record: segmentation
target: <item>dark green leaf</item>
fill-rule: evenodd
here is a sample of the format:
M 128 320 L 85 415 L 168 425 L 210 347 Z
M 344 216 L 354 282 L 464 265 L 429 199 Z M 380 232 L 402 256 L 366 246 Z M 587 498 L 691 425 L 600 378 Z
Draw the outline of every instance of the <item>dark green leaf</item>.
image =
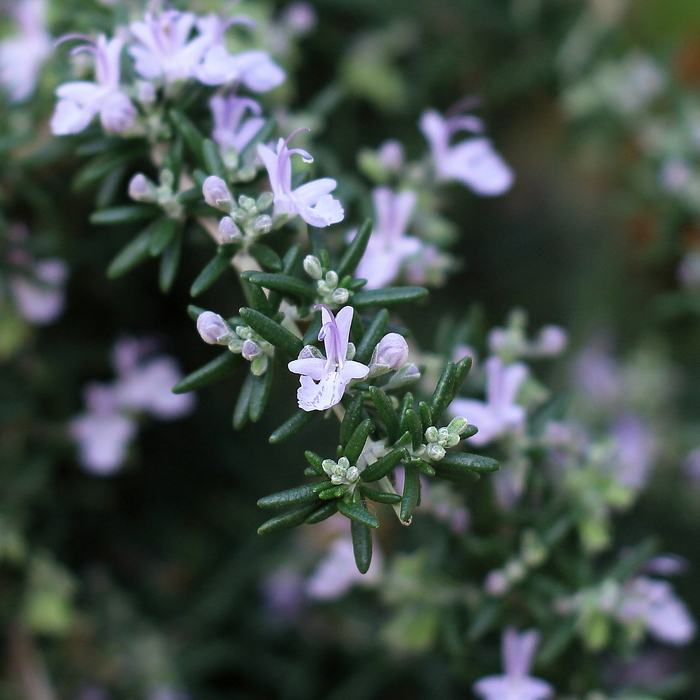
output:
M 204 164 L 209 174 L 214 175 L 225 180 L 227 177 L 226 167 L 222 158 L 219 147 L 210 139 L 204 139 L 201 145 Z
M 250 402 L 255 384 L 256 376 L 249 372 L 241 388 L 234 411 L 233 418 L 233 427 L 237 430 L 241 429 L 246 423 L 248 419 Z
M 453 384 L 450 394 L 448 404 L 449 405 L 459 392 L 471 369 L 472 365 L 472 358 L 469 356 L 464 356 L 455 366 Z
M 457 470 L 441 466 L 441 462 L 437 462 L 432 465 L 435 472 L 435 476 L 455 483 L 464 484 L 472 484 L 480 480 L 480 474 L 470 470 Z
M 285 440 L 289 437 L 295 434 L 311 421 L 319 412 L 309 412 L 302 410 L 298 410 L 295 414 L 271 434 L 269 440 L 270 444 L 277 444 Z
M 119 277 L 150 257 L 150 251 L 151 231 L 146 229 L 129 242 L 117 255 L 110 264 L 107 270 L 107 277 L 112 278 Z
M 497 460 L 485 456 L 466 453 L 449 453 L 437 464 L 444 469 L 467 470 L 478 472 L 490 472 L 497 471 L 500 466 Z
M 243 360 L 241 356 L 226 350 L 225 352 L 207 364 L 183 378 L 172 390 L 175 394 L 185 393 L 195 390 L 219 380 L 223 379 L 233 373 L 242 364 Z
M 361 473 L 361 479 L 365 482 L 371 483 L 380 479 L 385 476 L 401 462 L 405 458 L 406 450 L 402 447 L 395 447 L 392 451 L 364 469 Z
M 389 287 L 391 288 L 376 289 L 358 292 L 354 294 L 351 300 L 353 306 L 359 308 L 374 306 L 379 306 L 416 301 L 425 298 L 428 294 L 428 290 L 422 287 Z
M 339 434 L 339 443 L 344 449 L 362 420 L 363 404 L 363 397 L 361 393 L 357 393 L 352 399 L 346 410 L 345 414 L 341 423 Z
M 422 473 L 428 476 L 435 476 L 436 472 L 433 466 L 421 459 L 413 459 L 411 463 L 415 465 Z
M 301 244 L 293 244 L 285 254 L 282 261 L 283 265 L 283 273 L 290 276 L 292 275 L 298 263 L 301 256 Z M 268 298 L 268 301 L 272 314 L 278 310 L 282 297 L 278 292 L 270 291 Z
M 361 574 L 365 574 L 370 567 L 372 555 L 372 539 L 370 527 L 354 520 L 351 523 L 351 532 L 355 562 Z
M 169 217 L 161 217 L 150 224 L 149 228 L 152 229 L 150 248 L 150 255 L 155 256 L 159 255 L 164 251 L 175 235 L 178 229 L 179 223 L 177 220 Z
M 405 468 L 405 473 L 403 494 L 401 502 L 400 515 L 400 519 L 405 523 L 410 522 L 415 508 L 419 504 L 421 487 L 418 469 L 414 465 L 407 464 Z
M 419 413 L 421 421 L 423 432 L 424 434 L 427 428 L 434 425 L 432 414 L 431 410 L 428 404 L 423 401 L 419 402 Z
M 203 147 L 204 138 L 192 122 L 184 113 L 177 109 L 171 109 L 168 116 L 171 123 L 183 138 L 186 144 L 199 162 L 204 164 Z
M 401 431 L 410 431 L 412 440 L 412 446 L 415 451 L 423 444 L 423 434 L 421 421 L 416 412 L 412 409 L 408 409 L 404 414 L 401 425 Z
M 317 503 L 311 503 L 313 504 L 301 506 L 287 513 L 275 517 L 267 521 L 258 528 L 258 534 L 269 534 L 291 528 L 302 524 L 306 518 L 317 510 Z
M 354 360 L 367 365 L 371 359 L 374 349 L 384 335 L 389 317 L 389 312 L 385 309 L 381 309 L 374 318 L 370 326 L 367 330 L 357 348 Z
M 373 402 L 387 430 L 387 440 L 388 444 L 393 444 L 399 436 L 399 418 L 397 413 L 393 406 L 390 397 L 380 388 L 371 385 L 369 392 Z
M 349 490 L 349 486 L 345 484 L 339 485 L 330 487 L 332 488 L 325 489 L 319 493 L 319 498 L 325 500 L 336 499 L 342 496 Z
M 160 263 L 159 274 L 159 284 L 160 290 L 164 293 L 169 292 L 175 280 L 180 258 L 182 243 L 182 237 L 176 233 L 175 237 L 173 238 L 163 252 Z
M 370 434 L 373 428 L 372 420 L 368 419 L 364 419 L 357 427 L 348 441 L 343 451 L 345 456 L 349 461 L 351 465 L 355 465 Z
M 253 309 L 242 307 L 239 312 L 242 318 L 252 329 L 282 352 L 293 358 L 297 358 L 303 347 L 302 341 L 289 331 L 274 321 L 263 314 Z
M 315 300 L 316 294 L 315 290 L 297 278 L 287 275 L 279 273 L 268 273 L 252 271 L 243 272 L 241 276 L 252 283 L 278 292 L 284 296 L 292 297 L 292 299 L 310 302 Z
M 177 196 L 177 201 L 184 205 L 188 205 L 200 202 L 203 199 L 202 188 L 198 186 L 196 186 L 181 192 Z
M 193 297 L 197 296 L 213 285 L 216 281 L 231 265 L 232 254 L 227 253 L 217 253 L 201 272 L 191 286 L 190 293 Z
M 399 494 L 382 492 L 371 489 L 363 485 L 360 485 L 360 491 L 367 499 L 384 504 L 395 504 L 401 501 L 403 499 Z
M 319 475 L 326 476 L 322 466 L 323 459 L 315 453 L 310 451 L 305 451 L 305 457 L 310 465 L 316 470 Z
M 348 518 L 355 521 L 373 528 L 377 528 L 379 526 L 379 522 L 377 518 L 359 504 L 349 504 L 344 501 L 340 500 L 337 503 L 339 511 Z
M 152 218 L 160 213 L 160 209 L 155 206 L 135 204 L 133 205 L 125 205 L 97 211 L 90 216 L 90 223 L 97 225 L 114 225 L 139 221 Z
M 439 379 L 430 402 L 430 407 L 432 415 L 434 421 L 439 421 L 448 405 L 451 399 L 456 373 L 456 368 L 454 362 L 448 361 Z
M 337 501 L 333 500 L 326 503 L 311 514 L 304 520 L 308 524 L 316 524 L 327 519 L 338 512 Z
M 276 272 L 282 270 L 283 265 L 282 261 L 278 255 L 273 249 L 266 245 L 261 243 L 253 243 L 248 249 L 248 251 L 252 256 L 262 267 Z
M 346 250 L 336 270 L 340 278 L 346 275 L 352 274 L 362 258 L 365 252 L 372 233 L 372 221 L 368 218 L 360 227 L 352 241 Z
M 267 370 L 261 376 L 255 376 L 249 404 L 249 416 L 252 422 L 257 422 L 261 417 L 267 402 L 272 384 L 273 372 L 273 363 L 269 360 Z
M 262 508 L 276 508 L 300 505 L 318 500 L 318 496 L 314 488 L 316 484 L 306 484 L 287 490 L 264 497 L 258 500 L 257 505 Z
M 252 284 L 244 279 L 240 279 L 241 287 L 249 307 L 267 317 L 271 316 L 271 311 L 267 296 L 261 287 Z

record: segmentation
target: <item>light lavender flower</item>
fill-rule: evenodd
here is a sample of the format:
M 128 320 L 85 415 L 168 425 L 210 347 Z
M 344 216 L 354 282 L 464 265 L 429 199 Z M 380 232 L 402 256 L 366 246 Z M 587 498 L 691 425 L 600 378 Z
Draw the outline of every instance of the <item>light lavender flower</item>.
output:
M 400 173 L 403 168 L 405 161 L 405 155 L 403 146 L 400 141 L 394 139 L 390 139 L 383 142 L 377 150 L 377 157 L 380 164 L 389 172 L 396 174 Z
M 513 172 L 493 147 L 490 139 L 481 136 L 475 137 L 451 146 L 450 142 L 453 135 L 463 129 L 480 135 L 484 129 L 483 121 L 473 116 L 457 113 L 444 118 L 437 111 L 430 109 L 422 114 L 419 125 L 422 132 L 429 142 L 437 179 L 441 181 L 456 180 L 466 185 L 479 195 L 494 196 L 502 194 L 510 188 L 514 179 Z
M 77 35 L 66 35 L 63 40 L 78 38 L 90 43 L 78 46 L 71 51 L 73 55 L 79 52 L 91 52 L 95 59 L 95 82 L 83 81 L 68 82 L 58 87 L 55 93 L 59 99 L 51 120 L 52 133 L 62 135 L 79 133 L 87 127 L 95 116 L 99 114 L 102 125 L 107 132 L 122 133 L 133 126 L 137 114 L 136 109 L 126 94 L 119 89 L 120 77 L 120 57 L 124 42 L 119 36 L 107 41 L 105 35 L 100 35 L 95 42 L 87 36 Z
M 621 594 L 621 600 L 615 611 L 615 615 L 622 623 L 642 625 L 650 634 L 660 641 L 675 645 L 687 644 L 695 635 L 696 625 L 685 605 L 674 593 L 670 583 L 644 576 L 638 576 L 627 583 Z
M 318 350 L 309 346 L 302 349 L 298 359 L 289 363 L 288 367 L 293 373 L 300 374 L 300 387 L 297 393 L 299 407 L 306 411 L 325 410 L 339 403 L 349 382 L 355 379 L 364 379 L 370 370 L 366 365 L 347 359 L 350 329 L 354 311 L 353 307 L 347 306 L 340 310 L 336 318 L 327 306 L 321 308 L 323 324 L 318 338 L 325 342 L 326 358 L 317 356 Z
M 246 51 L 236 55 L 229 54 L 224 43 L 225 29 L 234 24 L 253 24 L 250 19 L 240 15 L 224 20 L 213 14 L 198 20 L 197 26 L 206 42 L 207 48 L 201 64 L 196 67 L 194 74 L 199 81 L 208 85 L 220 85 L 238 82 L 254 92 L 266 92 L 280 85 L 286 77 L 284 72 L 270 57 L 266 52 L 258 50 Z
M 190 40 L 190 35 L 197 19 L 193 13 L 168 10 L 157 15 L 147 12 L 143 21 L 130 24 L 131 32 L 140 44 L 129 47 L 129 52 L 135 60 L 136 71 L 144 78 L 151 80 L 162 78 L 167 83 L 174 83 L 194 76 L 195 72 L 211 42 L 211 37 L 202 35 Z
M 69 425 L 69 432 L 78 445 L 80 463 L 87 471 L 96 475 L 107 476 L 118 470 L 126 459 L 128 445 L 137 433 L 137 421 L 120 413 L 115 386 L 94 382 L 87 385 L 84 395 L 87 411 L 73 419 Z
M 68 275 L 68 268 L 64 261 L 52 258 L 30 263 L 29 270 L 31 277 L 18 274 L 11 275 L 9 279 L 10 287 L 17 310 L 24 319 L 35 325 L 47 325 L 56 320 L 61 314 L 65 306 L 65 285 Z
M 539 633 L 535 630 L 530 630 L 519 634 L 514 628 L 509 628 L 503 633 L 502 648 L 502 661 L 505 674 L 488 676 L 477 681 L 473 687 L 474 692 L 487 700 L 544 700 L 552 696 L 554 691 L 550 684 L 540 679 L 529 675 L 533 657 L 539 641 Z
M 521 362 L 505 366 L 499 357 L 491 356 L 484 363 L 487 376 L 486 393 L 486 402 L 461 398 L 454 399 L 448 410 L 452 416 L 466 416 L 470 422 L 478 427 L 479 432 L 470 439 L 473 444 L 479 446 L 485 445 L 506 433 L 522 430 L 525 418 L 525 408 L 515 403 L 518 391 L 528 372 L 527 366 Z
M 620 467 L 616 472 L 616 480 L 622 485 L 636 491 L 644 487 L 658 451 L 658 442 L 653 433 L 651 426 L 637 416 L 629 415 L 623 415 L 614 422 L 612 433 L 615 443 L 615 452 Z
M 376 216 L 375 226 L 370 238 L 365 252 L 357 268 L 356 277 L 367 279 L 366 289 L 377 289 L 391 284 L 398 277 L 402 264 L 406 258 L 418 252 L 421 247 L 420 239 L 406 235 L 406 230 L 416 203 L 416 193 L 409 189 L 396 194 L 386 186 L 373 189 L 372 194 Z
M 51 53 L 53 48 L 51 37 L 46 30 L 46 0 L 16 0 L 12 9 L 18 34 L 0 41 L 0 82 L 7 88 L 11 102 L 22 102 L 29 98 L 35 90 L 42 64 Z
M 379 365 L 390 370 L 397 370 L 404 366 L 408 360 L 409 349 L 405 338 L 399 334 L 395 333 L 389 333 L 382 338 L 377 345 L 373 354 L 370 365 Z
M 317 23 L 317 15 L 313 8 L 309 3 L 300 1 L 291 3 L 284 11 L 280 19 L 281 23 L 293 34 L 297 36 L 303 36 L 308 34 L 313 31 Z
M 240 153 L 265 123 L 265 119 L 259 116 L 262 111 L 260 105 L 252 99 L 241 97 L 233 94 L 226 97 L 216 95 L 210 99 L 209 104 L 213 116 L 214 126 L 212 133 L 212 138 L 224 154 L 230 150 Z M 252 116 L 246 116 L 246 112 L 250 112 Z
M 288 149 L 287 145 L 294 135 L 308 129 L 297 129 L 285 140 L 280 138 L 275 151 L 262 144 L 258 145 L 258 152 L 267 170 L 274 197 L 274 216 L 299 214 L 310 226 L 325 227 L 340 221 L 345 217 L 342 205 L 329 194 L 338 186 L 336 180 L 329 178 L 317 179 L 304 184 L 292 191 L 291 186 L 291 154 L 299 154 L 305 162 L 313 162 L 312 156 L 303 149 Z

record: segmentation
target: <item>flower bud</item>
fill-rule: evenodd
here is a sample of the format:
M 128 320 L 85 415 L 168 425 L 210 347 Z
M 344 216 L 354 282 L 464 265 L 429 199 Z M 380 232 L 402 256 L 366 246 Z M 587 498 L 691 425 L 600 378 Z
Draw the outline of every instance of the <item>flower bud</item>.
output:
M 101 104 L 100 118 L 102 125 L 107 132 L 122 133 L 129 129 L 133 126 L 137 116 L 137 111 L 129 98 L 124 93 L 116 91 L 108 94 L 103 100 Z
M 209 344 L 225 344 L 224 338 L 230 335 L 231 331 L 228 325 L 220 315 L 209 311 L 205 311 L 198 316 L 197 323 L 197 329 L 203 340 Z
M 303 265 L 304 269 L 311 278 L 319 281 L 323 275 L 322 266 L 320 260 L 316 256 L 308 255 L 304 258 Z
M 264 355 L 259 355 L 252 360 L 250 367 L 252 374 L 256 376 L 262 376 L 268 368 L 269 362 L 268 357 Z
M 230 216 L 228 216 L 221 219 L 218 230 L 219 240 L 222 243 L 229 243 L 235 241 L 242 240 L 243 236 L 239 228 Z
M 356 467 L 352 466 L 347 469 L 346 474 L 346 480 L 352 482 L 356 481 L 359 476 L 359 471 Z
M 408 357 L 408 346 L 406 340 L 400 335 L 396 333 L 389 333 L 381 339 L 376 348 L 376 358 L 373 358 L 372 364 L 387 365 L 390 369 L 396 370 L 406 364 Z
M 155 202 L 157 198 L 157 189 L 154 183 L 141 173 L 137 173 L 130 180 L 128 188 L 128 194 L 133 200 L 141 202 Z
M 334 289 L 337 287 L 339 279 L 337 272 L 331 270 L 326 273 L 325 277 L 325 281 L 329 288 Z
M 446 452 L 444 448 L 440 445 L 436 443 L 430 443 L 427 447 L 427 453 L 430 458 L 435 461 L 439 461 L 445 456 Z
M 258 198 L 256 204 L 256 208 L 258 212 L 263 212 L 271 206 L 274 200 L 274 196 L 272 192 L 263 192 Z
M 336 304 L 343 305 L 347 303 L 350 297 L 350 292 L 345 288 L 338 288 L 333 291 L 331 295 L 331 300 Z
M 273 224 L 272 219 L 269 215 L 261 215 L 256 218 L 254 225 L 254 231 L 259 234 L 264 234 L 269 233 L 271 229 Z
M 262 353 L 262 351 L 259 345 L 253 341 L 247 338 L 244 343 L 242 349 L 242 354 L 245 359 L 251 361 Z
M 247 212 L 253 212 L 256 208 L 256 203 L 254 199 L 245 195 L 240 195 L 238 202 L 238 206 L 242 209 Z
M 203 193 L 206 203 L 215 208 L 222 208 L 221 203 L 227 203 L 232 201 L 232 197 L 224 180 L 216 176 L 208 176 L 205 181 L 202 188 Z
M 450 434 L 462 435 L 467 430 L 468 424 L 468 420 L 461 416 L 457 416 L 448 424 L 447 428 L 447 432 Z
M 429 426 L 425 432 L 425 436 L 426 440 L 430 443 L 437 443 L 439 438 L 439 434 L 437 428 L 434 426 Z

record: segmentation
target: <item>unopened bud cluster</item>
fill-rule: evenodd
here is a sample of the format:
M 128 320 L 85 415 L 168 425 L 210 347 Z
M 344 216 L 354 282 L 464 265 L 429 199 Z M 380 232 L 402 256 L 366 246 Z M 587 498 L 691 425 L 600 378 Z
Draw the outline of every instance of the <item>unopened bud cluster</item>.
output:
M 353 293 L 351 290 L 339 285 L 340 282 L 338 273 L 333 270 L 329 270 L 324 275 L 322 263 L 316 256 L 308 255 L 304 260 L 303 265 L 304 269 L 311 278 L 316 280 L 317 292 L 321 303 L 331 306 L 339 305 L 342 306 L 348 302 Z
M 207 204 L 228 214 L 220 220 L 218 232 L 220 243 L 226 243 L 239 242 L 247 246 L 252 243 L 260 236 L 269 233 L 273 225 L 271 215 L 264 213 L 273 204 L 273 193 L 265 192 L 255 199 L 246 195 L 240 195 L 237 202 L 233 197 L 226 182 L 217 176 L 210 176 L 205 181 L 202 188 L 204 197 Z
M 220 315 L 207 311 L 199 315 L 197 322 L 197 328 L 203 340 L 210 344 L 226 345 L 231 352 L 242 355 L 245 359 L 251 362 L 251 372 L 259 377 L 268 369 L 269 359 L 273 354 L 274 350 L 272 345 L 261 337 L 248 326 L 240 325 L 233 329 Z
M 159 172 L 160 186 L 156 184 L 142 173 L 135 174 L 130 181 L 128 188 L 129 195 L 134 201 L 158 204 L 170 218 L 179 218 L 182 213 L 183 207 L 177 198 L 177 194 L 174 190 L 175 176 L 171 170 L 164 168 Z
M 360 472 L 358 468 L 350 465 L 349 460 L 345 457 L 341 457 L 337 463 L 331 459 L 327 459 L 322 462 L 322 468 L 329 477 L 332 484 L 337 485 L 346 485 L 351 486 L 357 483 L 360 476 Z
M 427 442 L 426 449 L 428 457 L 434 461 L 439 461 L 446 455 L 446 449 L 454 447 L 459 444 L 462 435 L 467 430 L 468 422 L 464 417 L 455 417 L 448 426 L 439 429 L 433 426 L 428 427 L 425 432 L 425 438 Z

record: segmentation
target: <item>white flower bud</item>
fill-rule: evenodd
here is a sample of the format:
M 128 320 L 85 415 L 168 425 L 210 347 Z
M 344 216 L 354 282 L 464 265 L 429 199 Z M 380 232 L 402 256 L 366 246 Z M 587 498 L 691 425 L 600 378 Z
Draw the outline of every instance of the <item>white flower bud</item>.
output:
M 457 434 L 449 434 L 442 444 L 446 448 L 450 448 L 454 447 L 459 444 L 460 440 L 460 436 Z
M 316 256 L 308 255 L 304 258 L 303 265 L 304 269 L 311 278 L 319 281 L 323 275 L 322 266 L 320 260 Z
M 427 447 L 427 453 L 430 458 L 435 461 L 441 460 L 445 455 L 445 450 L 442 446 L 437 443 L 430 443 Z
M 256 204 L 256 208 L 258 212 L 262 212 L 269 208 L 272 204 L 274 200 L 274 196 L 272 192 L 263 192 L 258 198 Z
M 396 333 L 389 333 L 381 339 L 376 348 L 376 358 L 373 358 L 372 364 L 387 365 L 390 369 L 396 370 L 402 367 L 406 364 L 408 357 L 408 346 L 406 340 L 400 335 Z
M 345 288 L 338 288 L 333 291 L 331 295 L 331 300 L 336 304 L 343 305 L 347 303 L 350 297 L 350 292 Z
M 425 436 L 426 440 L 430 443 L 437 443 L 439 435 L 437 428 L 434 426 L 429 426 L 425 432 Z
M 235 207 L 231 209 L 230 215 L 232 219 L 237 223 L 243 223 L 247 221 L 248 215 L 241 209 Z
M 354 344 L 355 343 L 349 342 L 348 344 L 348 348 L 346 354 L 346 359 L 349 360 L 353 360 L 355 356 L 356 352 L 356 348 Z
M 346 470 L 350 467 L 350 463 L 347 457 L 341 457 L 338 461 L 338 466 L 345 470 Z
M 238 204 L 240 208 L 247 212 L 253 212 L 256 208 L 256 203 L 254 199 L 245 195 L 240 195 L 238 200 Z
M 467 430 L 468 424 L 468 420 L 461 416 L 457 416 L 448 424 L 447 428 L 447 432 L 451 434 L 462 435 Z
M 256 376 L 260 376 L 266 372 L 269 363 L 267 355 L 260 355 L 254 358 L 250 366 L 251 372 Z
M 243 339 L 249 339 L 251 336 L 251 329 L 247 326 L 240 325 L 236 327 L 235 331 L 238 336 Z
M 269 215 L 261 215 L 256 218 L 254 225 L 254 231 L 259 234 L 264 234 L 269 233 L 272 228 L 273 223 L 272 219 Z
M 136 201 L 143 202 L 155 202 L 157 198 L 157 189 L 154 183 L 141 173 L 137 173 L 130 180 L 128 188 L 128 193 L 130 197 Z
M 331 483 L 335 485 L 339 485 L 342 483 L 343 479 L 342 475 L 337 474 L 333 474 L 330 478 Z
M 229 243 L 235 241 L 242 240 L 243 236 L 239 228 L 230 216 L 228 216 L 221 219 L 218 230 L 219 240 L 222 243 Z
M 337 286 L 339 280 L 337 272 L 331 270 L 326 273 L 325 277 L 325 281 L 329 288 L 334 290 Z
M 262 350 L 258 344 L 248 338 L 244 343 L 242 349 L 242 354 L 245 359 L 251 361 L 262 353 Z
M 222 207 L 221 205 L 232 201 L 232 196 L 226 184 L 222 178 L 215 176 L 208 176 L 205 181 L 202 188 L 203 193 L 206 203 L 215 208 L 226 209 L 226 206 Z
M 329 476 L 333 474 L 333 470 L 336 465 L 334 461 L 330 459 L 325 459 L 327 460 L 323 460 L 321 465 L 323 469 Z
M 205 311 L 198 316 L 197 323 L 197 330 L 204 341 L 209 344 L 226 344 L 226 337 L 231 334 L 231 329 L 222 317 L 218 314 L 209 311 Z
M 352 482 L 356 481 L 359 477 L 359 471 L 356 467 L 352 466 L 347 469 L 346 476 L 346 480 Z

